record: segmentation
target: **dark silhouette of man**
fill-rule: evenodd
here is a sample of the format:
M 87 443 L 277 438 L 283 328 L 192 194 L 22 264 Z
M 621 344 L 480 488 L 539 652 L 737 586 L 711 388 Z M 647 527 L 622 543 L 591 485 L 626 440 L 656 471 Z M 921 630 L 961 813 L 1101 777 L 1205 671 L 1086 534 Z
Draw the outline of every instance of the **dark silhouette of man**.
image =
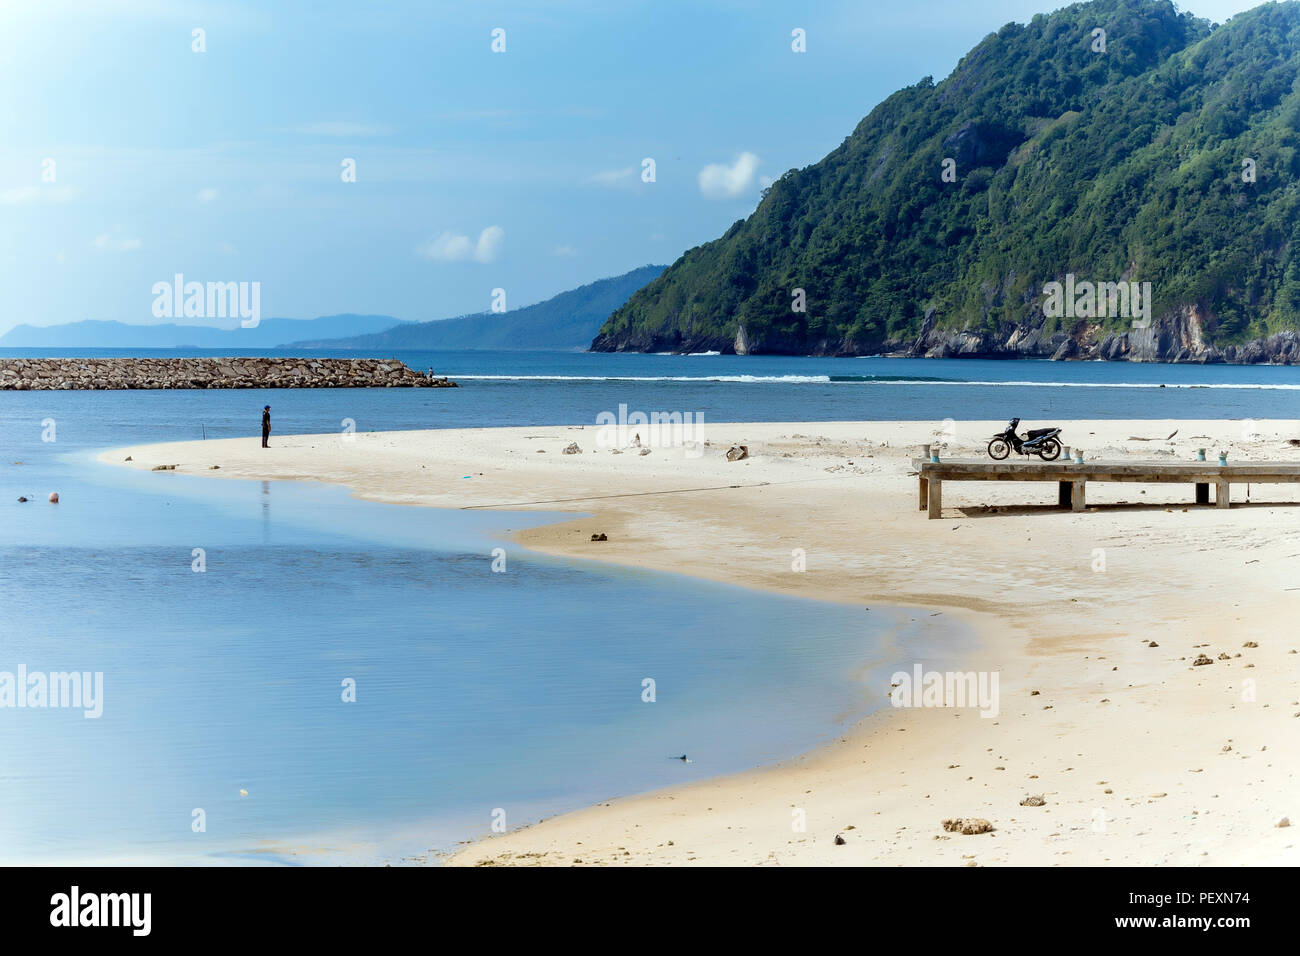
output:
M 271 430 L 271 424 L 270 405 L 265 405 L 262 415 L 262 447 L 269 447 L 268 440 Z

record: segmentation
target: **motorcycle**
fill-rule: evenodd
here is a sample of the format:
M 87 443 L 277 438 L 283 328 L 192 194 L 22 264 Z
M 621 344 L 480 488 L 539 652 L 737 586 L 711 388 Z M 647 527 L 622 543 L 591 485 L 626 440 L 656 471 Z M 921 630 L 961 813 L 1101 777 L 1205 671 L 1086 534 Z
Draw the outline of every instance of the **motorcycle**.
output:
M 1058 438 L 1062 429 L 1054 427 L 1028 430 L 1025 439 L 1017 435 L 1016 430 L 1021 420 L 1014 417 L 1003 432 L 994 436 L 987 445 L 989 456 L 995 460 L 1005 460 L 1013 450 L 1019 454 L 1036 454 L 1044 461 L 1052 461 L 1058 458 L 1063 448 Z

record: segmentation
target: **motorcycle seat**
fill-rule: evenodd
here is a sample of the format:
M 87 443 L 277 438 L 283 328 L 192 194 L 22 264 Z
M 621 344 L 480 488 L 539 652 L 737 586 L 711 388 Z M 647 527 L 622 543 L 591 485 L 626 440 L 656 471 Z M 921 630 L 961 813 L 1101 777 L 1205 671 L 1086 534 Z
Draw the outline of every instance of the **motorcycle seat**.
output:
M 1051 428 L 1044 428 L 1040 429 L 1030 429 L 1027 434 L 1029 440 L 1048 434 L 1056 429 Z

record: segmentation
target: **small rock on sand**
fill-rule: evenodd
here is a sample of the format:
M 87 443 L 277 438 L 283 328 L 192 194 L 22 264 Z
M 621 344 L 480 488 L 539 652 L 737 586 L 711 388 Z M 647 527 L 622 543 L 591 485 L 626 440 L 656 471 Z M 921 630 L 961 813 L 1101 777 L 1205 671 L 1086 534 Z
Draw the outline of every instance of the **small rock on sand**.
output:
M 1202 653 L 1193 661 L 1193 666 L 1197 666 L 1213 664 L 1215 662 L 1210 658 Z
M 569 455 L 576 454 L 580 454 L 582 450 L 576 442 L 572 442 L 563 450 L 563 454 Z
M 1026 797 L 1020 801 L 1020 806 L 1033 807 L 1045 806 L 1046 801 L 1042 795 L 1032 795 Z
M 1273 825 L 1277 828 L 1284 828 L 1292 826 L 1288 817 L 1283 816 Z
M 590 540 L 594 542 L 601 541 L 607 541 L 608 539 L 606 533 L 600 532 L 602 533 L 593 533 Z
M 994 829 L 992 825 L 988 820 L 981 818 L 951 818 L 943 820 L 941 825 L 945 831 L 960 833 L 966 835 L 972 835 L 990 832 Z

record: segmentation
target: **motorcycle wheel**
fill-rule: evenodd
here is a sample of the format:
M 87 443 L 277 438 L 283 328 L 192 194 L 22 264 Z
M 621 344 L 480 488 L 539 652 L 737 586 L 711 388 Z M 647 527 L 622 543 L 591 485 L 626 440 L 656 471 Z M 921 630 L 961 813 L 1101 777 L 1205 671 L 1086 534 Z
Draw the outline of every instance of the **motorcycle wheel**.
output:
M 988 443 L 988 452 L 991 458 L 995 460 L 1002 460 L 1007 458 L 1010 453 L 1010 446 L 1008 442 L 1001 438 L 996 438 Z
M 1056 459 L 1060 456 L 1062 448 L 1061 444 L 1056 439 L 1052 438 L 1043 442 L 1039 449 L 1039 455 L 1042 460 L 1047 461 L 1051 461 Z

